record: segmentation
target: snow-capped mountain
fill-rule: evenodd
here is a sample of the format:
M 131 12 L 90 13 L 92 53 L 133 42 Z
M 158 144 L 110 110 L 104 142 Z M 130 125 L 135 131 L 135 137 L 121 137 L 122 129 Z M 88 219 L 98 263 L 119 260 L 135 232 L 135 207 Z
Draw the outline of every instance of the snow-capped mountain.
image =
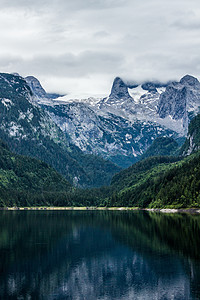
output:
M 53 120 L 70 138 L 71 142 L 80 148 L 83 152 L 97 154 L 114 162 L 121 166 L 126 167 L 138 159 L 152 143 L 155 138 L 162 136 L 172 137 L 176 139 L 186 136 L 187 133 L 189 120 L 197 113 L 200 105 L 200 84 L 198 80 L 192 76 L 186 75 L 178 82 L 161 83 L 157 82 L 147 82 L 140 84 L 133 84 L 127 83 L 117 76 L 114 81 L 112 86 L 110 95 L 101 99 L 92 97 L 74 100 L 69 97 L 65 97 L 47 101 L 43 101 L 41 97 L 38 103 L 46 109 Z

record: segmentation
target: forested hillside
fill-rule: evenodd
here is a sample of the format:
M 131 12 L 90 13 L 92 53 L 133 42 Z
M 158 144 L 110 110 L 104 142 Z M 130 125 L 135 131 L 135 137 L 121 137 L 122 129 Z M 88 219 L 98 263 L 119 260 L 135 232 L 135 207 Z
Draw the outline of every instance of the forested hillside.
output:
M 112 206 L 133 206 L 142 207 L 159 208 L 174 207 L 178 208 L 187 207 L 200 207 L 200 151 L 188 157 L 180 160 L 176 158 L 164 157 L 152 157 L 137 163 L 128 169 L 121 172 L 113 177 L 111 186 L 113 191 L 111 196 L 107 198 L 107 205 Z
M 71 204 L 68 194 L 72 192 L 72 185 L 58 173 L 44 162 L 31 158 L 15 154 L 10 152 L 6 144 L 0 140 L 0 206 L 26 206 L 49 205 L 56 205 L 56 201 L 60 200 L 61 198 L 65 199 L 67 205 Z

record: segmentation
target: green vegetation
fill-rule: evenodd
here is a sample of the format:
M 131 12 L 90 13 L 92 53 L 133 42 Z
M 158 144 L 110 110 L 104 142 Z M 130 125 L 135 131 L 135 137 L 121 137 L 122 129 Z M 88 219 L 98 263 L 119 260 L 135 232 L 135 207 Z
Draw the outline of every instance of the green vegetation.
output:
M 172 138 L 168 137 L 159 137 L 155 139 L 152 144 L 142 156 L 142 159 L 153 156 L 164 156 L 175 155 L 177 151 L 179 146 L 177 142 Z
M 107 205 L 128 206 L 132 206 L 156 208 L 171 208 L 200 207 L 200 151 L 190 156 L 181 160 L 171 157 L 154 157 L 146 159 L 138 163 L 114 176 L 111 186 L 113 190 L 112 194 L 113 195 L 107 198 Z
M 58 199 L 64 198 L 68 200 L 67 194 L 72 190 L 72 186 L 59 174 L 45 163 L 28 157 L 17 155 L 9 151 L 6 145 L 0 140 L 0 206 L 25 206 L 49 205 L 54 203 L 58 197 Z
M 141 161 L 115 175 L 110 186 L 83 190 L 83 189 L 74 188 L 59 174 L 45 163 L 26 157 L 14 154 L 10 152 L 2 141 L 0 147 L 0 206 L 99 206 L 117 206 L 132 207 L 169 208 L 200 207 L 200 151 L 183 159 L 172 157 L 161 156 L 148 158 Z

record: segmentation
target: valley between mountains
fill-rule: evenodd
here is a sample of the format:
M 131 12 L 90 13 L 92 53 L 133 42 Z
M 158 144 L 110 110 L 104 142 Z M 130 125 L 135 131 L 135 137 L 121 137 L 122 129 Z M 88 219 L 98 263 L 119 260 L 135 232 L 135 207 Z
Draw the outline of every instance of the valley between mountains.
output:
M 73 99 L 70 95 L 49 94 L 45 91 L 37 78 L 30 76 L 24 78 L 17 74 L 0 73 L 0 203 L 0 207 L 19 206 L 120 206 L 160 208 L 168 207 L 173 208 L 191 207 L 200 208 L 200 165 L 199 161 L 200 137 L 200 84 L 197 78 L 186 74 L 179 82 L 172 81 L 167 83 L 155 82 L 147 82 L 141 83 L 127 82 L 118 77 L 114 79 L 110 94 L 103 98 L 90 97 L 85 99 L 81 97 Z

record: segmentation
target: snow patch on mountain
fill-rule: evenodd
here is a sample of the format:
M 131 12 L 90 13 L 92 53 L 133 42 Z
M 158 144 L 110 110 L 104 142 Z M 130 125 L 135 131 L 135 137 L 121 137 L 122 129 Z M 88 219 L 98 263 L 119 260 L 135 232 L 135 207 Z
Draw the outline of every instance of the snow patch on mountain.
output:
M 1 101 L 3 105 L 7 108 L 9 108 L 12 104 L 13 106 L 13 102 L 9 99 L 2 98 Z
M 91 105 L 91 106 L 95 104 L 107 96 L 104 94 L 95 94 L 91 96 L 91 94 L 84 93 L 78 94 L 74 94 L 70 93 L 64 96 L 56 98 L 57 102 L 56 104 L 62 103 L 61 104 L 77 102 L 79 103 L 80 102 L 86 103 Z
M 133 98 L 136 103 L 140 103 L 140 99 L 142 95 L 143 96 L 147 91 L 144 90 L 140 84 L 139 86 L 138 86 L 134 88 L 128 88 L 128 92 L 132 98 Z

